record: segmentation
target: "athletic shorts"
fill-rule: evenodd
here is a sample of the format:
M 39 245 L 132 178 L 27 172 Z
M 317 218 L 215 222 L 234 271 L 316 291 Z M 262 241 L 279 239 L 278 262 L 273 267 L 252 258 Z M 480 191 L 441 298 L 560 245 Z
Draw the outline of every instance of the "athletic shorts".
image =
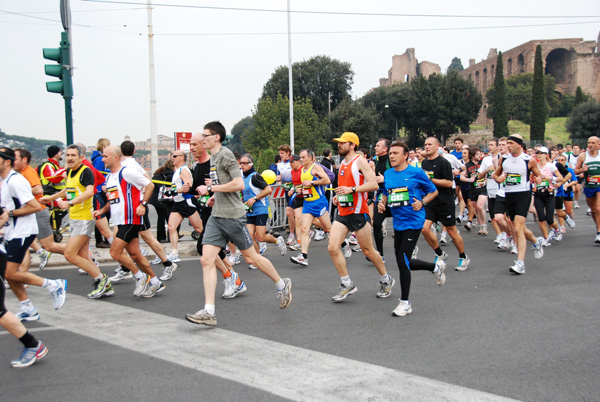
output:
M 342 216 L 338 214 L 335 219 L 335 221 L 339 222 L 346 226 L 350 232 L 358 231 L 364 227 L 367 223 L 371 224 L 371 219 L 368 214 L 364 213 L 365 214 L 351 214 Z
M 37 239 L 44 239 L 54 234 L 53 233 L 50 221 L 50 215 L 49 208 L 45 208 L 35 213 L 38 227 L 38 232 Z
M 129 243 L 134 239 L 139 237 L 139 232 L 142 231 L 142 225 L 126 224 L 128 225 L 117 225 L 118 228 L 116 236 L 117 238 Z
M 488 211 L 492 219 L 495 212 L 495 209 L 496 197 L 492 197 L 494 198 L 488 196 Z
M 470 200 L 471 187 L 470 183 L 462 183 L 461 181 L 461 187 L 460 185 L 462 195 L 465 202 L 467 202 L 467 200 Z
M 472 188 L 469 193 L 469 199 L 473 202 L 477 202 L 478 199 L 480 195 L 483 196 L 487 196 L 487 189 L 485 188 L 476 189 Z
M 584 178 L 582 177 L 577 177 L 577 182 L 581 185 L 583 184 Z
M 190 198 L 183 201 L 178 202 L 174 202 L 172 206 L 171 213 L 176 213 L 180 214 L 183 218 L 187 218 L 197 212 L 197 202 L 195 198 Z
M 19 264 L 23 262 L 26 253 L 28 249 L 35 239 L 36 235 L 35 234 L 24 238 L 15 238 L 11 240 L 6 242 L 5 246 L 7 258 L 7 261 Z
M 253 225 L 256 226 L 266 226 L 268 219 L 268 214 L 260 214 L 262 215 L 247 216 L 247 224 Z
M 84 235 L 92 238 L 93 234 L 94 234 L 95 222 L 94 220 L 81 220 L 71 219 L 70 221 L 71 237 L 80 236 Z
M 564 209 L 564 197 L 557 197 L 559 196 L 555 197 L 555 208 L 556 210 L 560 210 Z
M 455 206 L 453 202 L 452 204 L 446 205 L 447 204 L 433 206 L 427 205 L 425 207 L 426 220 L 429 220 L 433 222 L 440 222 L 444 226 L 451 227 L 456 225 L 455 216 Z
M 591 198 L 595 196 L 596 194 L 600 192 L 600 187 L 598 188 L 592 188 L 584 187 L 583 190 L 584 194 L 586 197 L 587 198 Z
M 211 216 L 208 221 L 204 229 L 204 234 L 202 242 L 203 245 L 211 245 L 223 248 L 225 248 L 228 242 L 232 242 L 239 250 L 246 250 L 253 246 L 253 241 L 246 226 L 246 216 L 238 219 L 232 218 L 222 218 Z
M 292 202 L 292 208 L 295 209 L 302 208 L 304 204 L 304 199 L 295 195 L 294 196 L 294 197 L 291 202 Z
M 574 200 L 573 196 L 567 196 L 563 197 L 565 202 L 573 202 Z
M 499 196 L 495 197 L 494 214 L 499 214 L 504 215 L 506 212 L 506 206 L 505 197 Z
M 142 218 L 142 229 L 141 227 L 140 231 L 145 231 L 151 228 L 151 224 L 149 218 L 149 208 L 146 207 L 146 211 L 143 217 Z
M 302 212 L 304 214 L 310 214 L 317 218 L 321 217 L 327 212 L 328 208 L 328 203 L 326 197 L 322 197 L 313 201 L 304 201 Z
M 514 193 L 507 192 L 505 197 L 506 211 L 511 220 L 514 220 L 515 216 L 527 217 L 528 211 L 531 204 L 531 191 L 525 191 L 523 192 L 512 192 Z
M 104 192 L 97 192 L 93 197 L 93 202 L 94 210 L 99 210 L 105 206 L 107 201 L 106 196 Z M 102 214 L 101 216 L 96 219 L 106 218 L 106 214 Z

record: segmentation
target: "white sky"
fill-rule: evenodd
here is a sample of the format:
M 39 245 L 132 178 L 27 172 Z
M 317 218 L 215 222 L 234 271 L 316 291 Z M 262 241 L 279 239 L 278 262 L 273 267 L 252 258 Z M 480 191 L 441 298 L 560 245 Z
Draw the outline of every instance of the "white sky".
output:
M 600 3 L 596 0 L 501 1 L 419 1 L 291 0 L 292 11 L 400 14 L 420 14 L 486 16 L 558 16 L 562 18 L 458 18 L 313 14 L 292 14 L 292 32 L 322 32 L 315 34 L 296 34 L 292 36 L 292 59 L 298 61 L 322 54 L 351 63 L 355 74 L 352 95 L 359 98 L 388 74 L 393 54 L 402 54 L 409 47 L 415 48 L 418 60 L 438 63 L 444 71 L 456 55 L 467 68 L 469 58 L 484 59 L 492 47 L 504 51 L 533 39 L 581 38 L 596 41 L 600 27 Z M 281 0 L 153 0 L 154 48 L 155 54 L 158 134 L 172 135 L 174 131 L 200 131 L 206 122 L 219 119 L 230 130 L 236 122 L 252 113 L 264 85 L 278 65 L 288 65 L 287 13 L 161 7 L 157 4 L 281 10 L 286 11 L 287 1 Z M 74 79 L 74 139 L 92 145 L 102 136 L 118 144 L 128 134 L 135 140 L 150 138 L 150 126 L 147 19 L 146 0 L 131 0 L 129 5 L 71 0 L 73 56 L 76 68 Z M 46 92 L 45 82 L 53 79 L 44 75 L 44 64 L 53 62 L 42 59 L 42 47 L 58 47 L 62 30 L 58 0 L 0 0 L 0 128 L 10 134 L 65 141 L 64 104 L 61 95 Z M 576 24 L 466 30 L 457 28 L 550 24 Z M 365 32 L 409 30 L 426 29 L 431 31 Z M 225 33 L 247 33 L 243 35 L 214 35 Z M 563 16 L 582 16 L 586 18 L 567 18 Z M 271 33 L 267 35 L 252 35 L 248 33 Z M 440 28 L 455 28 L 451 30 L 430 30 Z

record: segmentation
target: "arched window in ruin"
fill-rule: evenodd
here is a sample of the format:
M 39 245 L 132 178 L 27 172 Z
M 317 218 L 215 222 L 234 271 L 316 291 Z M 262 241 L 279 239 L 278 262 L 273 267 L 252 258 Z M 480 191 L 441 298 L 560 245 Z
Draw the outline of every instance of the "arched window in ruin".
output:
M 495 67 L 493 64 L 491 67 L 491 77 L 489 78 L 494 79 L 495 79 Z
M 478 89 L 480 89 L 480 74 L 478 70 L 477 70 L 475 74 L 475 84 Z
M 472 81 L 472 75 L 473 74 L 469 73 L 468 78 L 469 81 Z
M 524 58 L 523 54 L 519 54 L 518 58 L 517 59 L 517 71 L 519 74 L 525 72 L 525 65 Z
M 558 48 L 551 51 L 546 58 L 545 73 L 550 75 L 554 77 L 557 84 L 564 84 L 568 81 L 568 77 L 571 73 L 571 55 L 566 49 L 562 48 Z
M 485 91 L 486 90 L 488 85 L 487 81 L 488 79 L 487 68 L 484 68 L 483 70 L 482 87 Z
M 507 61 L 506 66 L 507 64 L 506 72 L 508 76 L 511 76 L 512 72 L 512 58 L 509 58 Z
M 404 79 L 405 84 L 407 82 L 409 82 L 409 74 L 405 74 Z

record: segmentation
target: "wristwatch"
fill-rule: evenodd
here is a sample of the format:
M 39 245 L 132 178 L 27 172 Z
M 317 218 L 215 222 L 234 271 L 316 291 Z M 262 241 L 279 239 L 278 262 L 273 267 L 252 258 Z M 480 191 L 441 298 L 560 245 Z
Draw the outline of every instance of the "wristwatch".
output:
M 69 202 L 68 200 L 68 205 L 71 206 L 73 205 L 73 203 L 71 199 Z
M 12 209 L 10 212 L 9 210 L 9 217 L 14 217 L 14 214 Z
M 424 200 L 424 199 L 421 201 L 423 206 L 426 206 L 427 204 Z
M 208 186 L 207 187 L 207 191 L 210 192 L 212 191 L 212 186 L 210 185 Z
M 356 191 L 356 187 L 352 187 L 352 193 L 355 193 Z
M 144 201 L 141 202 L 142 205 L 146 207 L 147 203 L 148 202 L 144 200 Z

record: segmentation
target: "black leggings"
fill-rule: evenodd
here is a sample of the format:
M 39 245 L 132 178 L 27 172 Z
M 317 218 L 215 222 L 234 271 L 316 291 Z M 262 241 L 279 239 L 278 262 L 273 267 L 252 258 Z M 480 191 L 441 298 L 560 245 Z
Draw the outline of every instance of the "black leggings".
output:
M 2 282 L 0 285 L 0 318 L 4 316 L 8 311 L 5 305 L 5 297 L 6 291 L 4 283 L 5 276 L 5 272 L 7 263 L 6 255 L 0 252 L 0 278 Z
M 373 232 L 375 243 L 377 250 L 382 257 L 383 255 L 383 232 L 382 230 L 383 226 L 383 222 L 386 217 L 392 217 L 389 207 L 386 207 L 386 211 L 383 213 L 379 213 L 376 204 L 374 208 L 373 221 Z
M 416 229 L 410 229 L 402 231 L 395 231 L 394 240 L 394 249 L 395 251 L 397 264 L 400 272 L 401 294 L 401 300 L 408 300 L 409 296 L 411 281 L 411 270 L 425 270 L 433 272 L 436 264 L 423 261 L 417 259 L 411 260 L 412 254 L 422 230 Z
M 536 195 L 534 197 L 534 204 L 538 217 L 538 221 L 542 222 L 546 221 L 548 225 L 552 225 L 554 223 L 555 201 L 554 196 L 549 195 L 545 194 L 540 196 Z

